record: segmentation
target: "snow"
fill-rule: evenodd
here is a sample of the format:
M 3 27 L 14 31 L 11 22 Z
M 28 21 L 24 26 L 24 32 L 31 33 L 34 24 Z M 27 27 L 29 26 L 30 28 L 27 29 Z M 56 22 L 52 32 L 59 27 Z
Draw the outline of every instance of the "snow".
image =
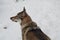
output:
M 33 21 L 35 21 L 45 34 L 47 34 L 51 39 L 52 40 L 60 40 L 60 0 L 28 0 L 22 1 L 24 0 L 18 0 L 16 3 L 16 0 L 0 0 L 0 40 L 22 40 L 21 33 L 21 28 L 19 23 L 12 22 L 10 19 L 10 17 L 15 15 L 19 12 L 22 11 L 23 7 L 25 6 L 27 12 L 31 17 Z M 5 30 L 4 27 L 7 27 Z

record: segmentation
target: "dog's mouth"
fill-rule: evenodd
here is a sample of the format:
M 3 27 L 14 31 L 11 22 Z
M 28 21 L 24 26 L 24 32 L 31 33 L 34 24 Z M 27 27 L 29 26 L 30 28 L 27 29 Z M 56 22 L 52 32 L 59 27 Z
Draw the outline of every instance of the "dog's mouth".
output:
M 15 20 L 17 19 L 11 21 L 17 22 L 19 21 Z
M 19 21 L 13 20 L 11 21 L 17 22 Z
M 15 22 L 17 22 L 19 20 L 11 17 L 10 19 Z

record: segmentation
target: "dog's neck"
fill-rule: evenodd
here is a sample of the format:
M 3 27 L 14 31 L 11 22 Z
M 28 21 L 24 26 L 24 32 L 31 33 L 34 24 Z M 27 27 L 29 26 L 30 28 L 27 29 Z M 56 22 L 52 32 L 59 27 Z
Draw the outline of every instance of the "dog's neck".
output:
M 31 16 L 26 16 L 22 21 L 21 19 L 21 23 L 22 29 L 30 24 L 32 21 L 30 17 Z

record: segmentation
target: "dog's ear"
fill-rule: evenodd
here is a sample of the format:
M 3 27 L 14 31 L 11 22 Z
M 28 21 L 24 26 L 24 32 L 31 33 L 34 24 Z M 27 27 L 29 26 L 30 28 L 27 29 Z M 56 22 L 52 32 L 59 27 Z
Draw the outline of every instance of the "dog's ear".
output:
M 23 9 L 24 12 L 26 12 L 25 6 Z

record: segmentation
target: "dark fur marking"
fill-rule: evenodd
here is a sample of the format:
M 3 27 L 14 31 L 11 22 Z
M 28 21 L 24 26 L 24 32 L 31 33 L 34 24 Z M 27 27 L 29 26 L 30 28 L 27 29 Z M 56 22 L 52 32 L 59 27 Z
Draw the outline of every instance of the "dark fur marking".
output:
M 48 40 L 47 34 L 46 36 L 44 33 L 40 30 L 42 29 L 34 29 L 34 28 L 28 31 L 29 32 L 33 32 L 36 37 L 40 40 Z

